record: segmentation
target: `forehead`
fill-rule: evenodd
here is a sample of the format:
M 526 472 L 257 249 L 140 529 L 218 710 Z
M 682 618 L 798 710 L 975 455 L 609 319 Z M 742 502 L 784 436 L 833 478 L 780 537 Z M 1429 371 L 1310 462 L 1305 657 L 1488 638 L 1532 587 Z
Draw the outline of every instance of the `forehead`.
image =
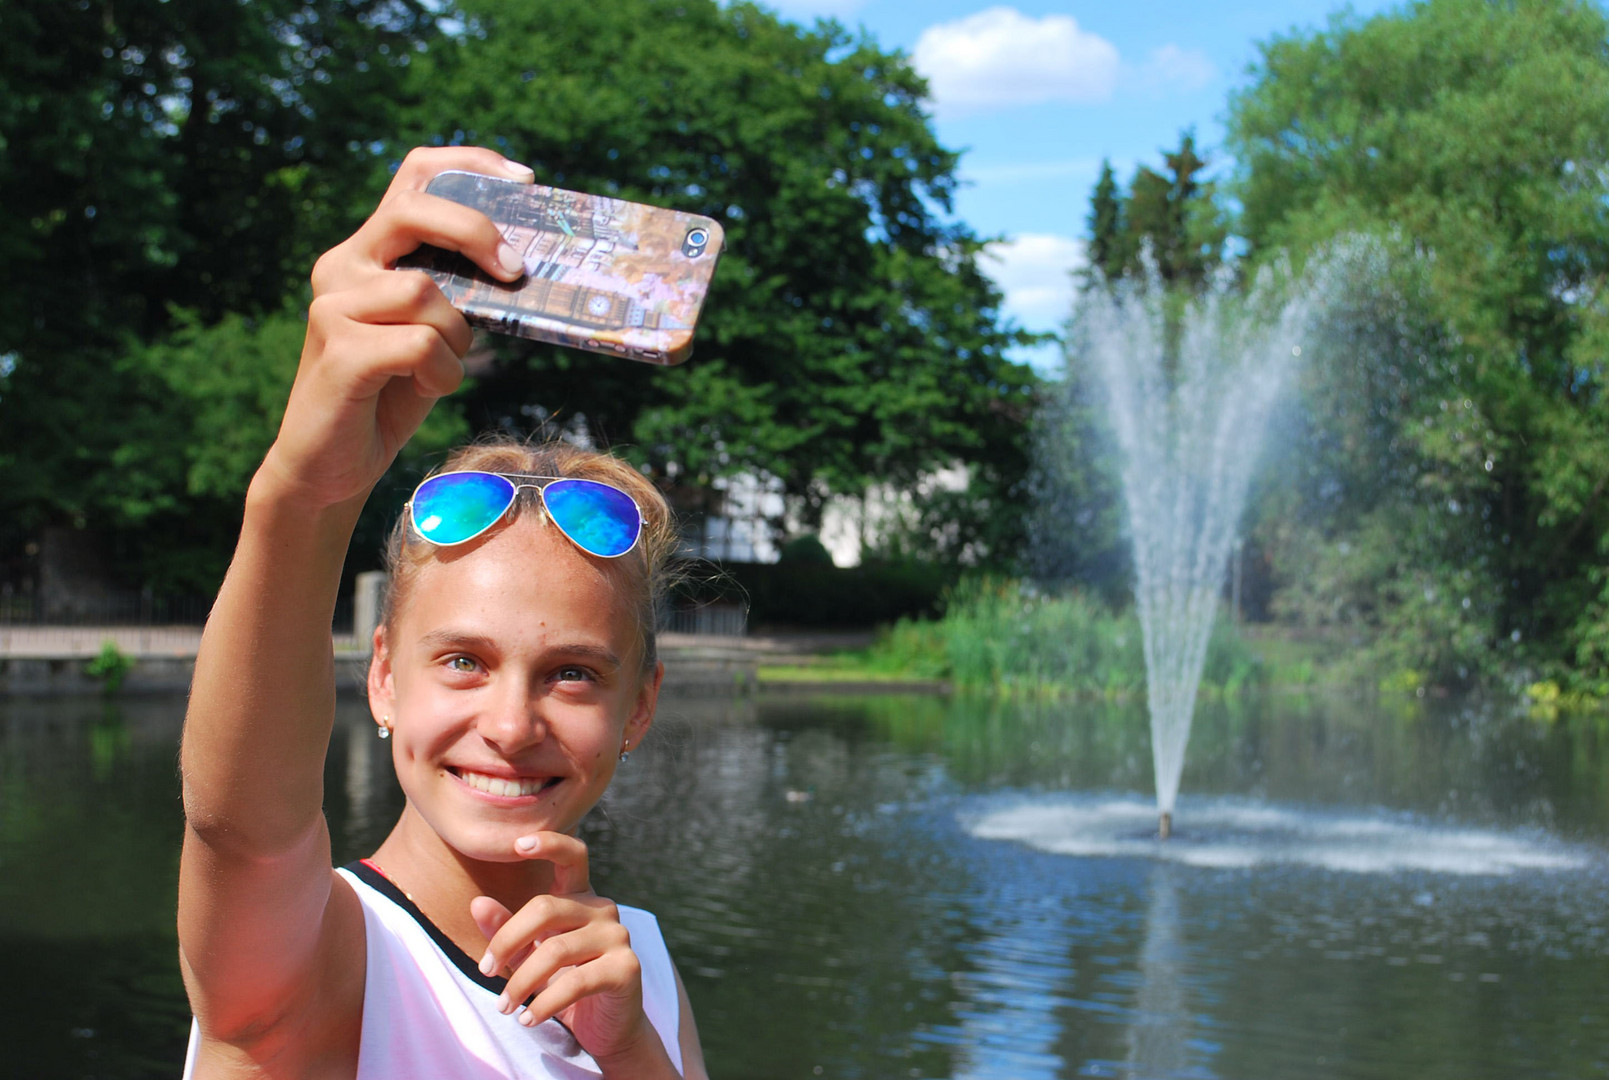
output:
M 457 547 L 436 549 L 415 568 L 395 615 L 405 632 L 426 633 L 442 622 L 471 620 L 490 629 L 584 629 L 624 640 L 640 635 L 630 581 L 625 569 L 584 555 L 540 514 L 527 513 L 471 542 Z

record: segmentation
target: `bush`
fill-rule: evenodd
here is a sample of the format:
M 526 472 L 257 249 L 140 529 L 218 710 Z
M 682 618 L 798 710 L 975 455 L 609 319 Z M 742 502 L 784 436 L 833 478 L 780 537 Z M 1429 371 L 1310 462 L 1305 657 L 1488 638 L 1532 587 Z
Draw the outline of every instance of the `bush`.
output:
M 778 560 L 779 564 L 806 564 L 820 566 L 831 566 L 835 565 L 829 551 L 815 534 L 804 534 L 787 541 L 780 550 Z

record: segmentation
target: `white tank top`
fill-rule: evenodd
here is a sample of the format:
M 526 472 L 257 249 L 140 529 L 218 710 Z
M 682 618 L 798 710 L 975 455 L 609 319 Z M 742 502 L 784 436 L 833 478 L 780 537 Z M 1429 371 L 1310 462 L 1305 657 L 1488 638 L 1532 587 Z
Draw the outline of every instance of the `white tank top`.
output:
M 363 905 L 367 963 L 360 1044 L 356 1080 L 515 1080 L 576 1080 L 600 1077 L 600 1069 L 567 1028 L 553 1019 L 529 1029 L 496 1009 L 506 980 L 481 974 L 476 963 L 423 915 L 401 890 L 368 864 L 356 863 L 338 870 L 350 883 Z M 683 1068 L 679 1043 L 679 1002 L 674 971 L 655 917 L 645 910 L 620 905 L 619 916 L 641 965 L 644 1010 L 678 1072 Z M 200 1037 L 193 1021 L 183 1080 L 191 1080 Z

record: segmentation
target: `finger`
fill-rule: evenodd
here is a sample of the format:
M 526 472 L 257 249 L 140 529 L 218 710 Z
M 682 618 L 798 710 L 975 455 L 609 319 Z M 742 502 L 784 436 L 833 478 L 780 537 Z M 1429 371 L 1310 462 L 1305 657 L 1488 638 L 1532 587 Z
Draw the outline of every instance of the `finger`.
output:
M 431 276 L 421 271 L 406 270 L 402 271 L 371 271 L 361 284 L 342 293 L 320 298 L 320 316 L 327 307 L 331 315 L 361 323 L 382 324 L 425 324 L 433 327 L 458 355 L 463 355 L 473 343 L 473 331 L 463 316 L 448 300 Z
M 515 853 L 524 858 L 548 861 L 554 865 L 554 882 L 551 892 L 562 895 L 571 895 L 590 892 L 588 853 L 585 843 L 577 838 L 558 832 L 544 831 L 515 839 Z
M 513 912 L 494 898 L 486 896 L 477 896 L 470 902 L 470 913 L 481 933 L 490 941 L 502 926 L 512 918 Z
M 461 358 L 435 328 L 427 324 L 365 325 L 355 324 L 340 336 L 346 340 L 333 340 L 326 350 L 352 357 L 346 364 L 319 364 L 315 378 L 326 394 L 343 394 L 350 400 L 364 400 L 383 392 L 396 393 L 391 387 L 392 379 L 411 379 L 414 394 L 433 399 L 451 394 L 461 384 L 464 372 Z
M 490 976 L 498 973 L 505 966 L 498 961 L 490 944 L 498 932 L 513 917 L 513 912 L 492 897 L 478 896 L 471 900 L 470 913 L 478 928 L 488 940 L 488 946 L 479 963 L 479 968 L 483 974 Z M 516 956 L 516 960 L 523 959 Z
M 641 966 L 635 954 L 629 950 L 614 951 L 585 964 L 567 969 L 558 974 L 535 997 L 519 1016 L 519 1021 L 526 1026 L 535 1026 L 588 997 L 601 994 L 624 993 L 630 995 L 639 1008 L 641 996 Z
M 584 903 L 574 899 L 542 894 L 535 897 L 510 916 L 490 937 L 486 952 L 482 958 L 482 970 L 489 973 L 519 966 L 534 947 L 552 936 L 573 931 L 586 925 L 598 916 Z
M 387 268 L 425 243 L 461 253 L 494 277 L 513 282 L 526 272 L 522 256 L 506 242 L 500 229 L 483 212 L 439 196 L 410 190 L 397 193 L 381 206 L 349 241 L 362 256 Z
M 630 934 L 620 923 L 599 921 L 570 932 L 549 937 L 534 948 L 528 957 L 515 967 L 508 980 L 504 996 L 498 1002 L 504 1013 L 513 1011 L 515 1004 L 524 1001 L 541 992 L 563 971 L 590 963 L 617 950 L 630 951 Z
M 528 183 L 534 180 L 534 172 L 527 166 L 510 160 L 498 153 L 484 147 L 417 147 L 404 157 L 382 201 L 382 205 L 396 194 L 410 190 L 422 190 L 435 175 L 446 170 L 463 170 Z

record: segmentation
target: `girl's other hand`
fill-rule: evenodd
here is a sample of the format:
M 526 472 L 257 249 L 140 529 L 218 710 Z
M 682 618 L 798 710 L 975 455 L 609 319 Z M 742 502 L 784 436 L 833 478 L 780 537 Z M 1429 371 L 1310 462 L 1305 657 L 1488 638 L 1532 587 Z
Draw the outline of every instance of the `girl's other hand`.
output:
M 587 848 L 582 841 L 558 832 L 541 832 L 516 841 L 515 852 L 523 858 L 546 860 L 554 865 L 553 892 L 536 896 L 514 913 L 490 896 L 472 900 L 471 913 L 490 941 L 480 967 L 486 974 L 509 972 L 507 986 L 500 1002 L 502 1009 L 530 1027 L 553 1017 L 564 1023 L 609 1076 L 676 1075 L 658 1035 L 643 1011 L 641 966 L 613 902 L 594 894 L 589 882 Z M 518 1005 L 535 996 L 522 1011 Z
M 497 226 L 481 212 L 423 192 L 430 179 L 443 170 L 459 169 L 530 182 L 532 171 L 484 148 L 451 147 L 414 150 L 405 158 L 375 213 L 348 239 L 322 256 L 314 266 L 306 342 L 280 431 L 259 475 L 286 485 L 315 508 L 364 497 L 440 397 L 452 392 L 464 378 L 461 358 L 471 345 L 472 330 L 427 274 L 394 268 L 395 261 L 425 243 L 460 252 L 498 280 L 515 281 L 524 273 L 519 256 L 505 242 Z

